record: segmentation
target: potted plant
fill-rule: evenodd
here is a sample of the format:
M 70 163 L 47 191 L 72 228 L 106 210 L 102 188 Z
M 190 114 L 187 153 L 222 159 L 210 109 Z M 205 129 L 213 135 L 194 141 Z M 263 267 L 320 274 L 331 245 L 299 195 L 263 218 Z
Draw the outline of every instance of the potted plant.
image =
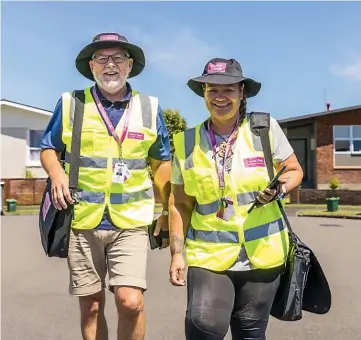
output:
M 332 196 L 326 198 L 327 206 L 327 211 L 333 212 L 338 211 L 339 203 L 339 197 L 335 192 L 335 191 L 340 185 L 340 180 L 336 178 L 331 178 L 329 182 L 329 186 L 332 191 Z

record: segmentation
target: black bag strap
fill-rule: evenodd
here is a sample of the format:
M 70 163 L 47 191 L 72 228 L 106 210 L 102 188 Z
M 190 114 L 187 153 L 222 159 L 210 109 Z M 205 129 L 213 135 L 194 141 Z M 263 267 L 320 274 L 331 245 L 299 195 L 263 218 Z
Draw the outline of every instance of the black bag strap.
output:
M 81 90 L 78 91 L 76 90 L 71 94 L 75 101 L 74 110 L 74 118 L 72 136 L 71 152 L 69 154 L 69 161 L 70 165 L 69 176 L 69 188 L 75 192 L 77 191 L 78 184 L 79 170 L 80 158 L 81 134 L 84 114 L 85 92 Z
M 274 179 L 274 172 L 272 156 L 270 141 L 269 137 L 270 123 L 270 114 L 262 112 L 252 112 L 250 118 L 250 125 L 252 132 L 256 135 L 260 137 L 266 165 L 268 173 L 270 180 Z M 283 218 L 291 234 L 294 234 L 290 223 L 282 205 L 280 201 L 277 199 L 277 203 L 280 210 Z

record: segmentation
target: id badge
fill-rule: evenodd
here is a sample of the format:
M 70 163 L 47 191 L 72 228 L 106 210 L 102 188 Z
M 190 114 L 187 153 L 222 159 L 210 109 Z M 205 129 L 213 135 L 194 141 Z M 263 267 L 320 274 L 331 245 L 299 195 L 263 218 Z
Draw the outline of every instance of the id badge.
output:
M 224 209 L 224 213 L 223 218 L 225 221 L 229 221 L 230 218 L 234 216 L 235 216 L 235 212 L 233 200 L 230 198 L 226 197 L 225 199 L 227 203 L 225 208 Z
M 113 173 L 112 180 L 115 183 L 124 183 L 131 175 L 127 166 L 124 162 L 120 161 L 115 164 Z

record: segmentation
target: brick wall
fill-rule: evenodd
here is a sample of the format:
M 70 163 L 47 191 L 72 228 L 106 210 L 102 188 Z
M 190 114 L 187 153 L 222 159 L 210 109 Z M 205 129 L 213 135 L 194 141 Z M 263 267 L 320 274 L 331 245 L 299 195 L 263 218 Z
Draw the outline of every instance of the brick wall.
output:
M 290 193 L 290 203 L 297 204 L 301 203 L 302 204 L 326 204 L 326 197 L 340 197 L 339 205 L 361 205 L 361 191 L 351 190 L 328 190 L 306 189 L 297 189 Z
M 317 137 L 316 152 L 317 184 L 327 184 L 332 176 L 340 179 L 341 184 L 361 184 L 361 169 L 334 169 L 333 160 L 333 125 L 361 125 L 361 109 L 357 110 L 353 110 L 343 113 L 339 113 L 318 117 L 316 120 L 316 135 Z
M 2 179 L 3 182 L 5 182 L 3 190 L 3 199 L 2 201 L 3 205 L 6 205 L 6 199 L 16 199 L 18 205 L 40 205 L 46 184 L 46 179 Z
M 40 205 L 42 198 L 46 185 L 46 179 L 2 179 L 3 182 L 5 182 L 2 194 L 2 204 L 6 206 L 6 199 L 17 199 L 17 205 Z M 154 184 L 153 186 L 155 198 L 156 203 L 161 203 L 161 199 L 159 191 Z

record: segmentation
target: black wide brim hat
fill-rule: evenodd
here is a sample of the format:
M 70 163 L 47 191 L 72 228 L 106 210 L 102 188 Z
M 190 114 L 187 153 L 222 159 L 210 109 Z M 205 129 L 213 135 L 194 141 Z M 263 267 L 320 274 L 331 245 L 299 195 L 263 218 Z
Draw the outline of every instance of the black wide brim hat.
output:
M 140 74 L 143 70 L 145 66 L 145 58 L 143 50 L 139 46 L 129 43 L 127 39 L 117 33 L 102 33 L 95 36 L 92 42 L 83 48 L 78 55 L 76 59 L 76 67 L 79 72 L 85 77 L 93 81 L 94 81 L 94 78 L 90 68 L 89 63 L 94 53 L 98 50 L 117 47 L 124 49 L 129 53 L 129 57 L 133 59 L 133 66 L 128 78 L 134 77 Z
M 244 91 L 247 98 L 253 97 L 257 95 L 261 88 L 261 83 L 258 82 L 251 78 L 244 76 L 242 69 L 240 65 L 236 60 L 232 59 L 214 58 L 207 63 L 201 76 L 194 78 L 190 79 L 187 84 L 193 92 L 194 92 L 199 96 L 203 97 L 204 93 L 204 84 L 207 83 L 213 84 L 226 85 L 238 83 L 244 83 Z

